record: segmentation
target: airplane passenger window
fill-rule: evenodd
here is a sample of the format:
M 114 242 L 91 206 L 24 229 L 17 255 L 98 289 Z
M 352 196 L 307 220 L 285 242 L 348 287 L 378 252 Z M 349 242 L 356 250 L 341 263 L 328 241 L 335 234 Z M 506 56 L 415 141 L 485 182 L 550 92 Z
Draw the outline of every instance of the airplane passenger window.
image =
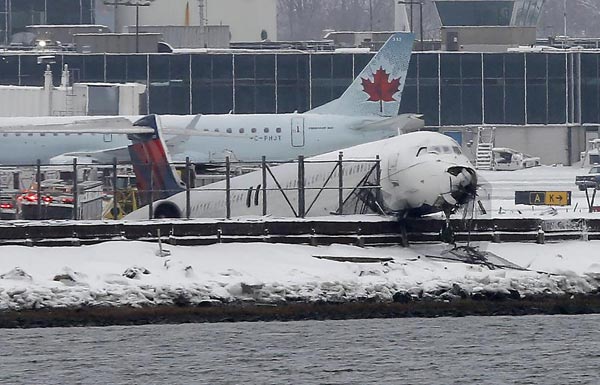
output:
M 215 132 L 220 132 L 219 128 L 215 128 L 214 131 Z
M 461 149 L 459 147 L 455 146 L 453 146 L 453 150 L 455 154 L 460 155 L 461 153 Z
M 232 133 L 232 129 L 231 128 L 227 128 L 226 131 L 228 133 Z
M 256 133 L 257 129 L 256 131 L 256 128 L 251 128 L 251 132 L 254 133 Z
M 260 184 L 256 187 L 256 191 L 254 199 L 254 205 L 257 206 L 258 206 L 259 202 L 259 195 L 261 191 L 261 186 Z
M 264 133 L 268 133 L 269 132 L 269 128 L 264 127 L 266 128 L 264 128 Z
M 33 136 L 33 133 L 28 133 L 28 136 Z
M 250 187 L 249 187 L 247 191 L 246 204 L 247 207 L 251 207 L 251 200 L 253 188 L 252 186 Z
M 239 131 L 239 133 L 243 134 L 244 132 L 244 128 L 240 128 Z
M 279 127 L 276 128 L 276 133 L 281 133 L 281 128 Z

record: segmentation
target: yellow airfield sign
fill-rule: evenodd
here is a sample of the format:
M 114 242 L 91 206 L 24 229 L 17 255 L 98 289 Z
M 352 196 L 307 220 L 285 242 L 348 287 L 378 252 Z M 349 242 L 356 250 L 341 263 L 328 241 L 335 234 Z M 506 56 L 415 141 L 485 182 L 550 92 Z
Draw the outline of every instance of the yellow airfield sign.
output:
M 571 205 L 571 191 L 515 191 L 515 204 L 538 205 L 561 206 L 566 206 Z
M 570 191 L 547 191 L 545 195 L 545 205 L 554 205 L 563 206 L 570 205 L 571 198 L 570 195 L 571 195 Z

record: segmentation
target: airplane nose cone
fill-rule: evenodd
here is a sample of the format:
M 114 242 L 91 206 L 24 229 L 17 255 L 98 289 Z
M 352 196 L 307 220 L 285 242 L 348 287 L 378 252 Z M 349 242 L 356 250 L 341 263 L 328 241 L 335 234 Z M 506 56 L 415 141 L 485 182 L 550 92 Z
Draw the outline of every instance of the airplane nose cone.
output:
M 449 191 L 442 195 L 446 202 L 452 206 L 462 205 L 475 196 L 477 184 L 477 176 L 473 168 L 461 166 L 454 166 L 447 169 L 447 173 L 449 176 Z

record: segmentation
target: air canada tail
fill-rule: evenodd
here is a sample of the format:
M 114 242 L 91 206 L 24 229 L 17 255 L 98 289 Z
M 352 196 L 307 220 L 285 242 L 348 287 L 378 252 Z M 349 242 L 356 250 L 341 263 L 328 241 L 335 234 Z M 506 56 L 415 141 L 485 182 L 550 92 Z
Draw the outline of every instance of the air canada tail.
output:
M 141 193 L 144 204 L 150 203 L 150 197 L 153 200 L 164 199 L 185 189 L 183 184 L 172 167 L 163 139 L 161 138 L 156 115 L 148 115 L 135 122 L 134 126 L 148 127 L 153 129 L 152 133 L 131 134 L 127 137 L 132 141 L 128 148 L 132 164 L 136 177 L 137 186 Z
M 311 113 L 329 114 L 360 115 L 393 116 L 398 114 L 402 91 L 405 83 L 413 45 L 414 37 L 413 33 L 399 32 L 391 36 L 353 82 L 339 98 L 311 110 Z

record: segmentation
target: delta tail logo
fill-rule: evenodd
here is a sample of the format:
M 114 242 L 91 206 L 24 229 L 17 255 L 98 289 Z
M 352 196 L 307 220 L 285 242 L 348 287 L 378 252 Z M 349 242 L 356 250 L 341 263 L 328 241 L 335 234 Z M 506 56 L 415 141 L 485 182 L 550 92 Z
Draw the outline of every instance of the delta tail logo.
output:
M 400 77 L 395 79 L 389 80 L 389 75 L 381 66 L 373 75 L 373 82 L 369 79 L 361 78 L 362 81 L 363 91 L 369 95 L 368 101 L 379 101 L 380 105 L 380 112 L 383 112 L 383 102 L 388 102 L 395 101 L 394 96 L 395 93 L 399 92 L 400 81 Z

